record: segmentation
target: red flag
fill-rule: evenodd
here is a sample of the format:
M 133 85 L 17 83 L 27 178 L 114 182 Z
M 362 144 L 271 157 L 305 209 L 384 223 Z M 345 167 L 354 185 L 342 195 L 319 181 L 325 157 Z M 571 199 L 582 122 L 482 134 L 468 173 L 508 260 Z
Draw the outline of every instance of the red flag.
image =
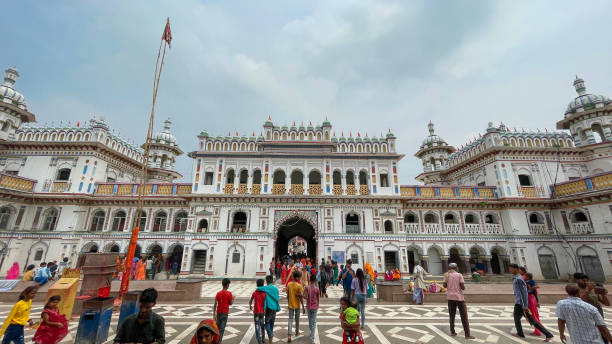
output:
M 167 18 L 167 22 L 162 36 L 162 40 L 166 41 L 169 47 L 171 47 L 171 43 L 172 37 L 169 20 L 169 18 Z

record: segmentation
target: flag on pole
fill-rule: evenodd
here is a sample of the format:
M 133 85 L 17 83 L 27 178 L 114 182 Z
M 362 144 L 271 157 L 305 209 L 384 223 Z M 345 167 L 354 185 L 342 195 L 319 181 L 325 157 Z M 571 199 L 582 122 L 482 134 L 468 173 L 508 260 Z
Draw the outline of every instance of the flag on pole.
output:
M 167 21 L 162 37 L 162 40 L 166 41 L 169 47 L 171 47 L 171 43 L 172 37 L 170 26 L 169 18 L 168 16 Z

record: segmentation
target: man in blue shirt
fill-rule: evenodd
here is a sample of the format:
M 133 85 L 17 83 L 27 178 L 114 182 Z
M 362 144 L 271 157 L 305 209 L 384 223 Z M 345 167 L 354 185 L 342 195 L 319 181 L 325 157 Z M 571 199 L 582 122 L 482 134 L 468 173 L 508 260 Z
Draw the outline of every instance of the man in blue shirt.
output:
M 526 284 L 521 275 L 517 264 L 510 264 L 509 267 L 510 272 L 514 275 L 513 282 L 513 289 L 515 297 L 514 315 L 515 326 L 517 330 L 517 334 L 512 334 L 517 337 L 525 338 L 522 328 L 521 319 L 524 315 L 529 322 L 529 323 L 545 335 L 547 343 L 553 336 L 548 330 L 543 327 L 541 323 L 535 320 L 530 313 L 528 309 L 528 293 Z
M 34 278 L 34 281 L 39 282 L 40 286 L 41 286 L 48 282 L 49 279 L 51 279 L 51 274 L 45 262 L 40 263 L 40 267 L 37 271 Z
M 257 287 L 257 291 L 262 291 L 266 293 L 265 304 L 265 318 L 264 322 L 266 331 L 268 335 L 269 343 L 273 343 L 273 333 L 276 314 L 280 310 L 279 299 L 279 292 L 277 287 L 273 283 L 274 277 L 271 275 L 266 276 L 266 280 L 267 286 Z
M 355 275 L 354 269 L 353 271 L 352 267 L 351 269 L 352 263 L 351 259 L 348 259 L 345 267 L 342 271 L 341 273 L 341 277 L 343 281 L 344 296 L 350 298 L 351 298 L 351 287 L 353 278 Z

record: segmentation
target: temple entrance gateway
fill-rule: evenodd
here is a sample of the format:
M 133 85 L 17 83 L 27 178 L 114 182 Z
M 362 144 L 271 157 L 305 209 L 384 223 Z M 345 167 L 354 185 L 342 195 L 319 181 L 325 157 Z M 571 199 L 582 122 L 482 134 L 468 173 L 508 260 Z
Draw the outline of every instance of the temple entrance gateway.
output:
M 277 234 L 275 251 L 277 257 L 282 257 L 289 254 L 289 245 L 290 243 L 294 244 L 293 249 L 296 254 L 295 250 L 305 246 L 305 254 L 312 259 L 316 259 L 317 251 L 317 243 L 315 230 L 311 224 L 307 221 L 298 217 L 294 217 L 284 221 L 279 225 Z

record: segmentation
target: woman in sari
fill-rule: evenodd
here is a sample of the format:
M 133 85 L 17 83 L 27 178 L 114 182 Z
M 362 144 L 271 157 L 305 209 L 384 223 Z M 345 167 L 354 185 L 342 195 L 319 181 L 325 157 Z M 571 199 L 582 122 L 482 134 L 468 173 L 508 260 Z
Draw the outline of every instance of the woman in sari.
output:
M 19 266 L 18 262 L 15 261 L 9 270 L 8 270 L 6 278 L 8 280 L 14 280 L 18 278 L 20 273 Z
M 401 275 L 398 268 L 396 267 L 393 273 L 392 278 L 394 280 L 399 280 L 401 279 Z
M 364 271 L 366 275 L 366 279 L 368 280 L 368 284 L 367 297 L 370 298 L 372 297 L 375 290 L 375 274 L 373 269 L 369 263 L 367 261 L 364 267 Z
M 202 321 L 198 326 L 195 333 L 190 342 L 190 344 L 219 344 L 219 332 L 218 327 L 215 321 L 211 319 L 207 319 Z
M 281 271 L 281 278 L 282 284 L 284 284 L 286 283 L 287 275 L 287 266 L 284 264 L 282 264 Z
M 136 265 L 136 269 L 135 274 L 136 275 L 135 280 L 145 280 L 146 278 L 146 263 L 143 261 L 145 260 L 141 258 Z

